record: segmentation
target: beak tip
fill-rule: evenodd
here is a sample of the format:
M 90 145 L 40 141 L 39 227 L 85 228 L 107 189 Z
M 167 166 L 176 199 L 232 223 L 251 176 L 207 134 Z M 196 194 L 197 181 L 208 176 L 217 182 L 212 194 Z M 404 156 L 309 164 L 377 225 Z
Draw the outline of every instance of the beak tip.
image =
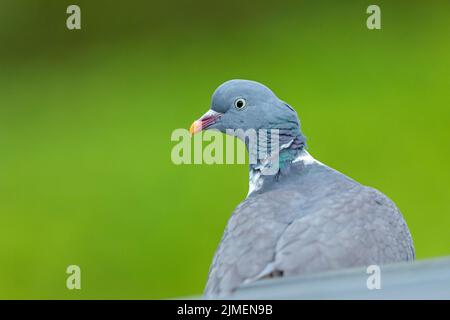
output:
M 193 134 L 200 132 L 202 128 L 202 124 L 200 120 L 195 121 L 190 127 L 189 132 L 191 135 L 195 135 Z
M 218 112 L 211 109 L 206 113 L 199 119 L 194 122 L 190 127 L 189 132 L 192 136 L 193 135 L 203 130 L 208 128 L 218 120 L 222 114 Z

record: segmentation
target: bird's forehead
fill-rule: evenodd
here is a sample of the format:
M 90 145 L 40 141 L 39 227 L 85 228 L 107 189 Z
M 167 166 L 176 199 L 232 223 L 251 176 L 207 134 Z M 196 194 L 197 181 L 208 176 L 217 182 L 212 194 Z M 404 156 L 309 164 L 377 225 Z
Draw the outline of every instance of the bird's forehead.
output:
M 267 87 L 260 83 L 254 81 L 248 80 L 230 80 L 220 85 L 215 91 L 212 97 L 212 100 L 218 102 L 225 102 L 230 99 L 238 97 L 245 97 L 249 98 L 267 95 L 273 95 L 272 91 Z

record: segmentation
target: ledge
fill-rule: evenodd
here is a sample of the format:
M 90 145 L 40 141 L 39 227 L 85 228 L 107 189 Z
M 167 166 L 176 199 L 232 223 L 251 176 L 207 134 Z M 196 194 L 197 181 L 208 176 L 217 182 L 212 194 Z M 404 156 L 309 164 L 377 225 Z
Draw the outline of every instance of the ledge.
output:
M 400 263 L 381 266 L 381 288 L 371 290 L 367 289 L 367 280 L 370 275 L 366 273 L 366 268 L 355 268 L 304 276 L 290 277 L 257 281 L 252 284 L 242 286 L 232 295 L 225 299 L 450 299 L 450 257 L 436 259 L 422 260 L 411 263 Z

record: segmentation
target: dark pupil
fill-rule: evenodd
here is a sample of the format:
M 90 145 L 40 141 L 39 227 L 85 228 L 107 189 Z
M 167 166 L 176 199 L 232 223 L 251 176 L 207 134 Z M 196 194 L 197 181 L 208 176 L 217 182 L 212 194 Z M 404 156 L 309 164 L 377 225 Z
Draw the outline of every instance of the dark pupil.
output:
M 241 100 L 237 101 L 237 106 L 238 108 L 242 108 L 244 103 L 242 102 L 244 101 Z

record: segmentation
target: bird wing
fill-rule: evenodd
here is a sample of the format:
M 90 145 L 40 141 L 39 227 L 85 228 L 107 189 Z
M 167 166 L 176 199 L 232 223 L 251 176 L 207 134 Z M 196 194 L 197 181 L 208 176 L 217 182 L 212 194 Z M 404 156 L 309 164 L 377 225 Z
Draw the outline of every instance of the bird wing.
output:
M 280 270 L 286 275 L 307 273 L 356 266 L 367 266 L 373 264 L 381 264 L 414 259 L 414 250 L 410 233 L 402 216 L 395 204 L 382 193 L 372 188 L 359 186 L 345 192 L 345 194 L 334 196 L 332 200 L 315 209 L 315 214 L 301 216 L 289 225 L 277 242 L 275 260 L 273 264 L 275 269 Z
M 278 201 L 268 201 L 259 197 L 249 198 L 237 207 L 229 221 L 212 263 L 204 296 L 218 296 L 230 293 L 241 284 L 272 276 L 302 274 L 355 266 L 363 266 L 415 259 L 411 236 L 401 214 L 393 202 L 377 190 L 356 184 L 352 188 L 326 195 L 322 200 L 316 199 L 298 203 L 298 211 L 278 204 L 293 203 L 286 200 L 293 195 L 285 191 L 272 193 L 272 197 Z

